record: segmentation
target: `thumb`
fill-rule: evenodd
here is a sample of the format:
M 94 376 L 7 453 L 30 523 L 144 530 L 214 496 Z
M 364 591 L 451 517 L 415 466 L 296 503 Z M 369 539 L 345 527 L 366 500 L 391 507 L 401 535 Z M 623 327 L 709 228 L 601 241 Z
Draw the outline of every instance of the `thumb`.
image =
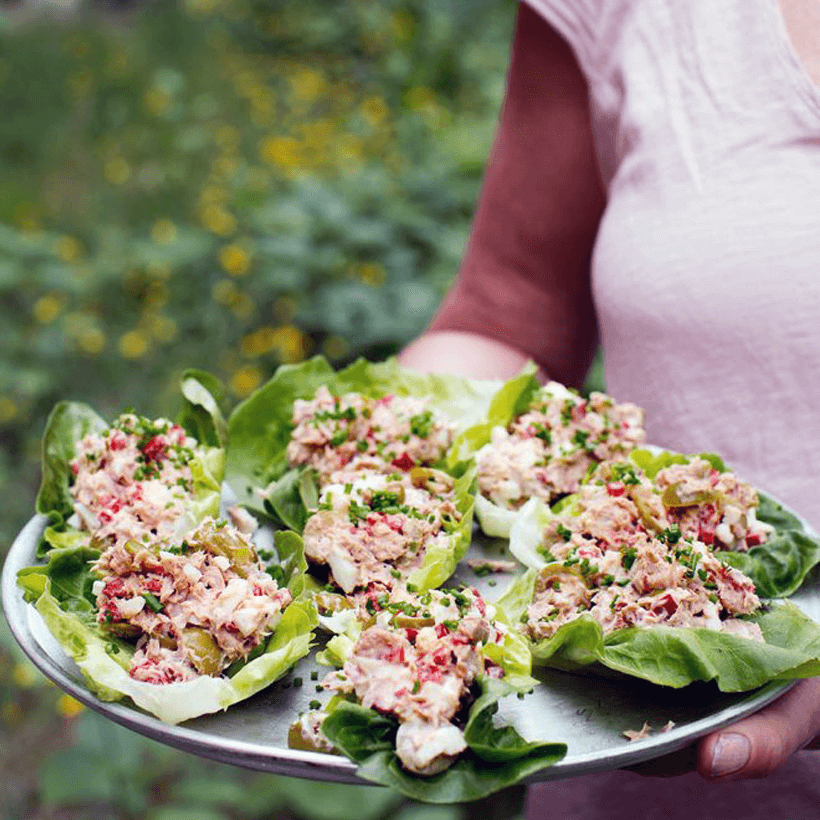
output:
M 820 730 L 820 677 L 800 682 L 777 700 L 760 711 L 732 725 L 705 737 L 699 745 L 697 767 L 700 774 L 707 779 L 739 779 L 764 777 L 776 769 L 794 752 L 810 744 Z

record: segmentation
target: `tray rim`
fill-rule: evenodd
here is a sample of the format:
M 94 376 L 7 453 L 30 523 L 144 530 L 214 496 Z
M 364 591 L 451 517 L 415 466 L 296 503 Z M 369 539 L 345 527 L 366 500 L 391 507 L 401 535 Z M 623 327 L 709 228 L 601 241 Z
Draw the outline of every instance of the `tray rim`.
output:
M 124 702 L 103 702 L 68 673 L 72 672 L 81 679 L 78 667 L 69 658 L 65 667 L 48 653 L 37 638 L 34 623 L 46 629 L 35 608 L 24 601 L 16 580 L 18 569 L 36 562 L 36 544 L 49 519 L 38 513 L 24 526 L 11 546 L 4 561 L 0 583 L 0 595 L 3 611 L 13 636 L 31 662 L 50 680 L 84 705 L 123 726 L 150 738 L 183 751 L 239 767 L 283 775 L 341 783 L 374 786 L 372 782 L 356 776 L 356 764 L 344 757 L 222 737 L 211 732 L 163 722 L 154 716 Z M 722 728 L 761 709 L 794 686 L 796 681 L 774 681 L 748 693 L 747 697 L 710 715 L 637 742 L 627 743 L 619 749 L 570 754 L 555 764 L 521 782 L 540 782 L 633 766 L 682 749 L 705 735 Z

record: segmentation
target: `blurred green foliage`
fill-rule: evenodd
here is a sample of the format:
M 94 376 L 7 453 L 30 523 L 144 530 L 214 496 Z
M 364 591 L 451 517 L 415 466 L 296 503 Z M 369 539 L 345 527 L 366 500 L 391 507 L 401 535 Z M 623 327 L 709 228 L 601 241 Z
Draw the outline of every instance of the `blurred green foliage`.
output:
M 131 404 L 147 414 L 173 412 L 178 372 L 186 366 L 208 368 L 227 383 L 232 401 L 242 399 L 278 365 L 321 351 L 340 364 L 360 354 L 378 357 L 391 353 L 423 327 L 451 278 L 463 248 L 500 101 L 514 9 L 506 0 L 362 0 L 340 4 L 272 0 L 158 0 L 118 18 L 84 6 L 69 20 L 32 19 L 26 24 L 0 23 L 0 163 L 0 319 L 5 330 L 0 338 L 0 488 L 16 487 L 0 524 L 0 540 L 6 544 L 30 511 L 37 478 L 37 443 L 45 415 L 57 399 L 85 400 L 108 416 Z
M 390 354 L 422 329 L 447 286 L 461 255 L 501 100 L 514 10 L 513 0 L 300 0 L 156 0 L 115 13 L 109 6 L 80 5 L 72 15 L 48 18 L 45 4 L 6 6 L 0 12 L 0 369 L 0 495 L 0 556 L 32 511 L 39 477 L 39 439 L 48 410 L 60 399 L 84 400 L 108 418 L 130 404 L 146 415 L 174 415 L 179 373 L 186 367 L 204 367 L 225 382 L 229 404 L 244 398 L 279 365 L 322 351 L 335 363 Z M 142 739 L 79 706 L 40 677 L 17 650 L 5 624 L 0 622 L 0 779 L 5 789 L 0 812 L 4 818 L 134 818 L 152 820 L 280 817 L 453 820 L 470 815 L 469 807 L 424 807 L 397 798 L 386 790 L 342 787 L 252 773 L 202 761 Z M 485 802 L 481 814 L 509 818 L 520 810 L 521 791 Z

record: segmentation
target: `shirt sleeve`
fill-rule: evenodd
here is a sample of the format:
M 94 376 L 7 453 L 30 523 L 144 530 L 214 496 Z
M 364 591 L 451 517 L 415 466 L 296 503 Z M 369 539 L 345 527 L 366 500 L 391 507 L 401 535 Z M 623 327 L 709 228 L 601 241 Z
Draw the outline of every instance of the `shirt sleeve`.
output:
M 612 7 L 621 4 L 612 0 L 608 4 L 606 0 L 523 0 L 559 33 L 572 49 L 581 68 L 589 81 L 599 73 L 600 44 L 606 22 Z

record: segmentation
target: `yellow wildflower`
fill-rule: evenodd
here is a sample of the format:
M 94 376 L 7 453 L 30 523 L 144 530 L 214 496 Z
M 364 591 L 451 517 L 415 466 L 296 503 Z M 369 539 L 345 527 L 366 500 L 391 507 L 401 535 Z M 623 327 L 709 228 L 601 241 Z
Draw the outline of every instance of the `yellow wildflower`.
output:
M 238 299 L 240 294 L 234 282 L 228 279 L 223 278 L 215 283 L 212 288 L 211 293 L 212 298 L 217 302 L 224 305 L 229 306 L 235 303 Z
M 73 718 L 84 710 L 83 704 L 67 694 L 63 694 L 57 699 L 56 706 L 57 713 L 67 718 Z
M 33 307 L 33 314 L 35 319 L 42 324 L 48 324 L 55 320 L 66 305 L 66 299 L 64 295 L 52 292 L 44 295 L 37 300 Z
M 254 314 L 256 305 L 253 299 L 249 296 L 243 293 L 239 292 L 236 299 L 230 307 L 234 315 L 241 320 L 247 320 Z
M 54 252 L 62 261 L 67 262 L 75 261 L 80 258 L 83 252 L 83 247 L 80 241 L 74 237 L 68 235 L 64 235 L 57 240 L 54 245 Z
M 166 245 L 170 244 L 176 240 L 177 236 L 177 229 L 175 225 L 171 220 L 163 218 L 155 221 L 151 227 L 151 234 L 152 238 L 156 243 Z
M 0 399 L 0 424 L 6 424 L 12 422 L 19 415 L 19 408 L 16 402 L 11 398 L 7 396 L 2 396 Z
M 17 662 L 12 669 L 12 681 L 18 687 L 24 689 L 30 688 L 36 685 L 42 678 L 31 663 L 25 662 Z
M 82 330 L 77 337 L 77 344 L 82 351 L 90 355 L 98 355 L 104 350 L 106 343 L 106 337 L 104 332 L 99 327 L 91 326 Z
M 383 123 L 387 118 L 389 114 L 389 110 L 383 98 L 379 96 L 372 96 L 367 98 L 362 102 L 361 109 L 362 115 L 371 126 L 377 126 Z
M 311 68 L 303 67 L 298 70 L 293 77 L 290 78 L 290 83 L 293 94 L 300 99 L 307 101 L 312 101 L 316 99 L 326 91 L 327 87 L 327 78 L 320 72 Z
M 251 254 L 241 245 L 236 243 L 232 243 L 220 249 L 219 254 L 220 265 L 229 275 L 237 277 L 246 275 L 250 268 L 252 259 Z
M 240 398 L 244 398 L 254 391 L 261 383 L 263 378 L 261 370 L 254 365 L 248 365 L 242 367 L 233 374 L 230 381 L 231 390 Z
M 141 358 L 148 352 L 149 346 L 149 341 L 145 334 L 138 330 L 132 330 L 123 334 L 118 341 L 118 349 L 123 358 L 133 360 Z
M 436 96 L 429 88 L 422 86 L 416 86 L 409 89 L 404 96 L 405 105 L 411 110 L 426 113 L 437 107 Z
M 206 229 L 219 236 L 227 236 L 231 234 L 236 230 L 237 224 L 236 218 L 220 205 L 210 204 L 204 207 L 201 212 L 200 218 L 203 225 Z
M 169 298 L 169 292 L 167 282 L 160 280 L 153 280 L 148 284 L 145 296 L 145 303 L 148 307 L 155 308 L 161 307 L 165 305 Z
M 162 343 L 169 343 L 175 338 L 178 332 L 178 326 L 176 320 L 161 314 L 153 314 L 148 319 L 146 323 L 147 329 L 153 337 Z
M 275 137 L 271 136 L 263 140 L 260 146 L 260 155 L 262 159 L 272 165 L 278 166 L 284 169 L 289 169 L 299 166 L 301 162 L 301 152 L 299 143 L 293 137 L 285 136 Z
M 282 362 L 291 363 L 302 361 L 305 357 L 309 344 L 309 340 L 300 329 L 293 325 L 283 325 L 275 330 L 273 341 L 279 358 Z
M 154 86 L 147 90 L 143 96 L 143 103 L 146 109 L 153 115 L 159 117 L 167 110 L 171 103 L 171 97 L 167 91 L 157 86 Z
M 106 180 L 111 184 L 120 185 L 127 183 L 131 175 L 131 168 L 128 162 L 124 159 L 120 157 L 114 157 L 106 162 L 104 166 L 104 175 Z
M 383 266 L 377 263 L 368 262 L 360 265 L 358 271 L 361 281 L 365 284 L 378 287 L 383 284 L 386 278 L 386 272 Z

